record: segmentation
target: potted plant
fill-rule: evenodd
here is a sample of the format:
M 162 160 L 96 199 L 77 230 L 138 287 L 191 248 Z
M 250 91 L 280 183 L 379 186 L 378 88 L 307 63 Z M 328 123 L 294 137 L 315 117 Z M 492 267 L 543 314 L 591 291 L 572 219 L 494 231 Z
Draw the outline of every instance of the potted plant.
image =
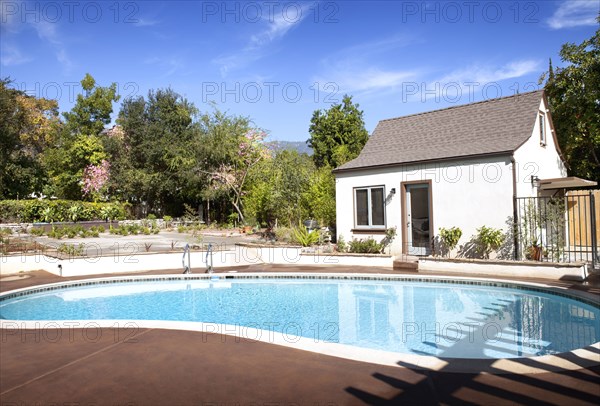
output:
M 541 261 L 542 257 L 543 250 L 542 246 L 538 244 L 537 240 L 538 239 L 534 240 L 529 248 L 529 258 L 532 260 L 537 261 Z

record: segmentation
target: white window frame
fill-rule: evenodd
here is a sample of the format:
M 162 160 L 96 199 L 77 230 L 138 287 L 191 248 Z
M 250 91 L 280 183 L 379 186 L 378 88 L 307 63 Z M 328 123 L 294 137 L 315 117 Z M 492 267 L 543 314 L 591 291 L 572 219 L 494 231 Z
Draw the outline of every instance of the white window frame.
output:
M 385 206 L 386 202 L 386 193 L 384 185 L 378 185 L 374 186 L 357 187 L 353 188 L 353 201 L 354 205 L 353 209 L 354 213 L 354 225 L 355 229 L 361 229 L 386 230 L 386 210 Z M 373 225 L 373 219 L 372 206 L 371 193 L 372 189 L 382 189 L 383 193 L 382 207 L 383 213 L 383 225 Z M 357 220 L 358 215 L 357 210 L 357 190 L 367 190 L 367 213 L 368 225 L 358 225 Z
M 544 112 L 540 111 L 538 115 L 539 134 L 540 138 L 540 145 L 542 146 L 546 146 L 547 142 L 546 127 L 546 116 Z

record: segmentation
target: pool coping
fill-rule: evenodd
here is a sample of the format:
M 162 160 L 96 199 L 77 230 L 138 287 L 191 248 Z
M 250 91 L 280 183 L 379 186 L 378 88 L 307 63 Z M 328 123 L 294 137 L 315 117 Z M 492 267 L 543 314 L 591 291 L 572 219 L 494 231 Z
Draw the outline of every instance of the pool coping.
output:
M 475 373 L 508 374 L 512 373 L 533 374 L 551 372 L 570 371 L 600 365 L 600 342 L 564 353 L 531 357 L 497 359 L 489 358 L 480 359 L 472 358 L 448 358 L 390 352 L 322 341 L 249 327 L 213 323 L 147 320 L 15 320 L 0 319 L 0 328 L 8 330 L 20 330 L 39 329 L 44 322 L 43 329 L 106 328 L 144 328 L 193 331 L 208 334 L 221 334 L 251 341 L 258 341 L 335 357 L 374 364 L 399 367 L 408 364 L 413 365 L 416 369 L 457 373 Z M 96 278 L 90 278 L 39 285 L 7 291 L 0 294 L 0 301 L 35 293 L 71 286 L 105 285 L 110 283 L 143 281 L 216 279 L 221 280 L 246 279 L 306 279 L 383 280 L 416 281 L 503 287 L 534 290 L 543 293 L 555 294 L 577 300 L 595 307 L 600 307 L 599 298 L 594 294 L 536 282 L 515 282 L 502 279 L 429 275 L 362 274 L 273 272 L 267 274 L 258 272 L 238 273 L 234 271 L 229 273 L 184 275 L 180 274 L 115 276 Z M 529 364 L 538 364 L 544 367 L 537 367 Z

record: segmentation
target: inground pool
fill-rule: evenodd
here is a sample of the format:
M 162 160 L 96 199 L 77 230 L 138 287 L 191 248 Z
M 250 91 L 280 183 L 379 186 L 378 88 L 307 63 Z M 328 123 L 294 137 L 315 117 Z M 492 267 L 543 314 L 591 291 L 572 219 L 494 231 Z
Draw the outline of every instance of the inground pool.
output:
M 448 358 L 505 358 L 528 357 L 562 353 L 585 347 L 600 341 L 600 309 L 597 304 L 542 287 L 495 281 L 461 280 L 396 276 L 320 275 L 219 274 L 215 275 L 176 275 L 153 277 L 127 277 L 95 279 L 40 286 L 0 294 L 0 317 L 4 322 L 22 320 L 34 321 L 99 320 L 157 321 L 203 323 L 214 327 L 206 331 L 233 335 L 264 341 L 276 336 L 288 342 L 301 340 L 319 343 L 333 343 L 358 348 Z

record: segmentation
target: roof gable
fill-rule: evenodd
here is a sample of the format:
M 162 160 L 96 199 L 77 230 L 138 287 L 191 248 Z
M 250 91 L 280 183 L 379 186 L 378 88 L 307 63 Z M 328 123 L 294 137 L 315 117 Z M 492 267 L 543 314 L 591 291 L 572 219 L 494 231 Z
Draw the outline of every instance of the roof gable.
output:
M 358 157 L 336 169 L 336 171 L 450 159 L 503 153 L 510 154 L 522 145 L 531 136 L 544 90 L 540 90 L 507 97 L 487 100 L 480 102 L 380 121 Z

